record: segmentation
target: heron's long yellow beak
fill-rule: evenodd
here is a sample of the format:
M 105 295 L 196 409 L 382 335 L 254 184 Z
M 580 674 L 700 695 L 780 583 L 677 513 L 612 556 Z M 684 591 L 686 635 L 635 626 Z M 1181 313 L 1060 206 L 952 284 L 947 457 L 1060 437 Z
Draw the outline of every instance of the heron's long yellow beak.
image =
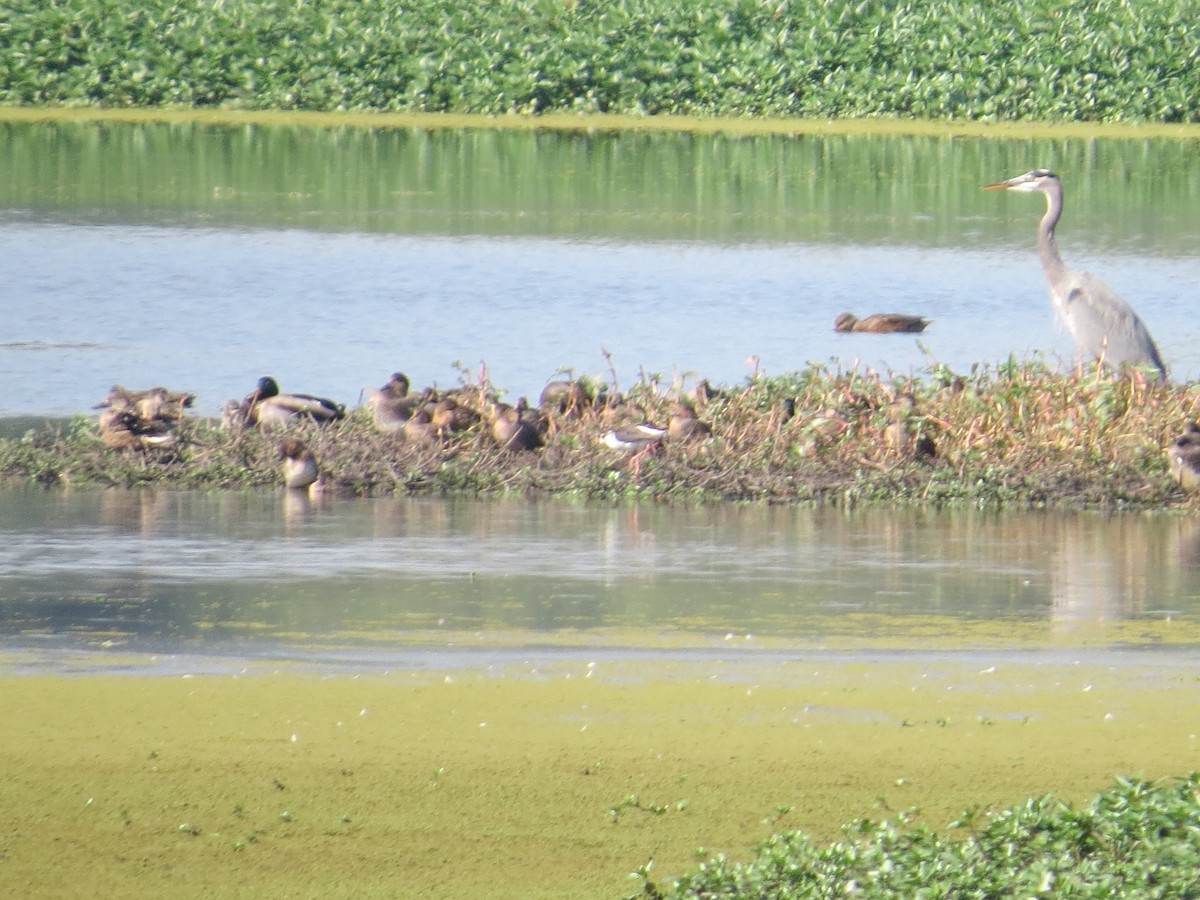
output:
M 999 190 L 1008 189 L 1009 185 L 1009 181 L 1004 181 L 986 185 L 981 188 L 983 190 Z

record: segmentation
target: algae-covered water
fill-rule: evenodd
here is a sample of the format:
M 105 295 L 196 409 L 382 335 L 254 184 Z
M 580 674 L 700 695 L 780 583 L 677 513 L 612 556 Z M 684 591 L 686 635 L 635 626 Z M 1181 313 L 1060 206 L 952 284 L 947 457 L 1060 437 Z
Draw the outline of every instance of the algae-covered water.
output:
M 276 672 L 190 678 L 0 678 L 0 712 L 11 725 L 0 733 L 0 825 L 4 853 L 0 878 L 13 895 L 71 897 L 247 896 L 549 898 L 622 897 L 639 889 L 628 873 L 652 860 L 656 879 L 691 868 L 698 848 L 746 859 L 752 844 L 778 830 L 800 828 L 824 839 L 837 837 L 839 823 L 915 808 L 939 831 L 964 808 L 1008 805 L 1046 791 L 1080 802 L 1120 774 L 1169 775 L 1197 768 L 1195 670 L 1144 656 L 1114 667 L 1064 659 L 1009 661 L 999 653 L 976 658 L 872 659 L 794 657 L 768 670 L 748 660 L 713 663 L 628 662 L 590 666 L 585 658 L 536 670 L 518 665 L 471 673 L 403 670 L 366 676 L 321 678 Z

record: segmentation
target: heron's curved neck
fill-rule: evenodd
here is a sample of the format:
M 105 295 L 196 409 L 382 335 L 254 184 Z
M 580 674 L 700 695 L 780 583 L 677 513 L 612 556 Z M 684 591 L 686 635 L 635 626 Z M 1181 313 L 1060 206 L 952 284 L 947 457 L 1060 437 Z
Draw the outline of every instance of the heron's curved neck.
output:
M 1038 241 L 1039 253 L 1046 277 L 1053 284 L 1067 271 L 1057 247 L 1055 235 L 1055 228 L 1061 216 L 1063 207 L 1063 194 L 1061 184 L 1052 181 L 1044 191 L 1047 201 L 1047 210 L 1039 224 Z

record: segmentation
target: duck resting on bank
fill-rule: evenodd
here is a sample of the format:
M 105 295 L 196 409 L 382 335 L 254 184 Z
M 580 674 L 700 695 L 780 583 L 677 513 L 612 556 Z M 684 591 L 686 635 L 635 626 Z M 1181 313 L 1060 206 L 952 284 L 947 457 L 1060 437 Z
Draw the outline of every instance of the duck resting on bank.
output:
M 295 419 L 307 417 L 319 423 L 323 423 L 345 417 L 344 406 L 331 400 L 306 394 L 286 394 L 281 392 L 278 383 L 270 375 L 260 378 L 255 389 L 244 398 L 238 410 L 238 417 L 244 427 L 261 427 L 287 424 Z
M 304 442 L 292 435 L 281 440 L 279 447 L 283 462 L 282 469 L 285 486 L 289 489 L 307 489 L 318 481 L 320 473 L 314 455 Z

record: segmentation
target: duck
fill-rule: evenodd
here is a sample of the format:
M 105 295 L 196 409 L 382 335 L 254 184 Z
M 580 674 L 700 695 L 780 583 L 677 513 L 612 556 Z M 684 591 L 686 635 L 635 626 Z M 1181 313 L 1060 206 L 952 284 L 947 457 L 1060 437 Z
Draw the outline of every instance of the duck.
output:
M 145 450 L 152 447 L 168 447 L 177 443 L 176 429 L 185 416 L 185 411 L 194 401 L 193 393 L 173 392 L 161 387 L 142 391 L 129 390 L 117 384 L 96 408 L 103 409 L 98 422 L 99 433 L 102 440 L 109 447 L 120 450 Z
M 285 394 L 281 392 L 278 383 L 270 375 L 260 378 L 255 389 L 242 402 L 240 409 L 240 418 L 246 426 L 270 426 L 287 424 L 295 419 L 306 417 L 322 424 L 326 422 L 343 418 L 345 413 L 344 406 L 327 399 L 305 394 Z
M 144 419 L 131 409 L 118 405 L 108 407 L 100 416 L 98 425 L 101 440 L 110 448 L 122 451 L 144 451 L 151 448 L 163 448 L 170 447 L 177 443 L 177 437 L 171 424 L 161 419 Z
M 874 314 L 860 320 L 850 312 L 844 312 L 835 319 L 834 330 L 841 333 L 856 332 L 883 333 L 917 333 L 923 332 L 931 321 L 922 317 L 897 313 Z
M 410 382 L 407 376 L 400 372 L 394 372 L 383 386 L 371 392 L 366 405 L 371 412 L 374 423 L 381 432 L 396 434 L 402 433 L 406 423 L 414 413 L 432 399 L 433 393 L 431 389 L 421 394 L 410 393 Z
M 492 434 L 495 441 L 502 449 L 524 451 L 534 450 L 544 445 L 543 435 L 537 423 L 536 413 L 528 409 L 526 397 L 520 397 L 515 407 L 504 404 L 494 404 L 493 411 Z
M 1200 427 L 1194 422 L 1188 422 L 1183 431 L 1167 451 L 1168 463 L 1171 474 L 1183 489 L 1190 492 L 1200 488 Z
M 937 456 L 936 444 L 928 434 L 923 433 L 920 424 L 924 418 L 918 413 L 915 396 L 906 392 L 899 395 L 893 403 L 890 410 L 892 420 L 884 429 L 884 441 L 888 448 L 903 457 L 914 459 L 931 459 Z
M 144 390 L 130 390 L 121 385 L 114 385 L 102 403 L 95 408 L 120 406 L 134 411 L 137 415 L 146 420 L 160 419 L 166 421 L 178 422 L 186 416 L 186 409 L 193 407 L 195 397 L 194 393 L 173 391 L 161 386 Z
M 430 413 L 432 423 L 439 434 L 444 437 L 449 434 L 468 430 L 478 422 L 480 418 L 479 414 L 472 409 L 459 403 L 454 397 L 446 397 L 435 403 Z
M 432 443 L 439 441 L 439 433 L 437 428 L 433 423 L 430 409 L 424 406 L 419 409 L 403 424 L 402 435 L 406 441 L 416 443 Z
M 593 398 L 585 386 L 578 380 L 555 380 L 547 383 L 540 395 L 538 404 L 542 411 L 548 414 L 560 415 L 570 419 L 578 419 L 592 406 Z
M 306 489 L 316 483 L 320 474 L 314 455 L 304 442 L 295 437 L 286 437 L 280 443 L 279 448 L 283 461 L 282 470 L 285 486 L 289 489 Z
M 712 427 L 699 420 L 695 407 L 689 400 L 679 400 L 673 408 L 673 413 L 668 423 L 667 434 L 671 440 L 685 441 L 697 438 L 703 438 L 712 436 Z

